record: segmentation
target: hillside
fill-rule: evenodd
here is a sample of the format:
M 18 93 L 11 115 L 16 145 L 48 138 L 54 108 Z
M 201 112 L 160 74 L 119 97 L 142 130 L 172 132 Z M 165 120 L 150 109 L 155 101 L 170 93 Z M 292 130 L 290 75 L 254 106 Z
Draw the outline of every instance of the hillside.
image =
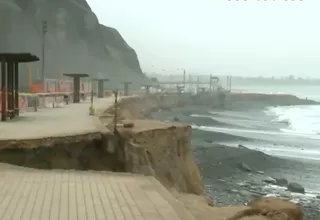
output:
M 104 26 L 99 23 L 97 18 L 85 0 L 1 0 L 0 5 L 0 26 L 1 30 L 0 41 L 0 52 L 31 52 L 41 57 L 42 39 L 42 21 L 47 20 L 47 30 L 45 45 L 46 56 L 45 63 L 45 72 L 46 78 L 60 78 L 62 73 L 74 72 L 87 73 L 93 76 L 98 73 L 114 82 L 109 84 L 114 86 L 116 82 L 135 79 L 141 82 L 144 77 L 142 73 L 136 52 L 129 46 L 116 29 Z M 33 80 L 40 80 L 40 76 L 41 62 L 32 64 Z M 27 69 L 26 65 L 21 65 L 21 84 L 27 83 Z

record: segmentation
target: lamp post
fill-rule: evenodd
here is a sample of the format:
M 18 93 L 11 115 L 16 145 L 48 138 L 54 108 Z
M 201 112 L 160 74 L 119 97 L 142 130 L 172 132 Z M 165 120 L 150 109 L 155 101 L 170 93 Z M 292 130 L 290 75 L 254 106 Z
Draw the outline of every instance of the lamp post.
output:
M 183 89 L 186 90 L 186 69 L 184 68 L 180 68 L 182 69 L 177 69 L 178 71 L 181 70 L 183 71 Z
M 185 90 L 186 88 L 185 89 L 186 84 L 186 71 L 187 70 L 183 69 L 183 86 Z
M 42 22 L 42 58 L 41 75 L 41 80 L 43 88 L 43 92 L 45 92 L 45 78 L 44 74 L 45 70 L 45 36 L 47 32 L 47 22 L 48 21 L 44 20 Z

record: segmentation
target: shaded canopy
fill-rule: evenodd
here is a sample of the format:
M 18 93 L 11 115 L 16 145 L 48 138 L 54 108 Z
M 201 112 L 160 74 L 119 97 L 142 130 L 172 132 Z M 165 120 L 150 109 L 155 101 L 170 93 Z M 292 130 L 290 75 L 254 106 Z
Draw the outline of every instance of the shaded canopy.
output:
M 41 60 L 37 57 L 37 56 L 30 53 L 0 53 L 0 60 L 11 61 L 22 63 L 33 62 Z
M 66 73 L 62 74 L 65 76 L 72 77 L 78 76 L 79 77 L 89 77 L 89 74 L 81 73 Z

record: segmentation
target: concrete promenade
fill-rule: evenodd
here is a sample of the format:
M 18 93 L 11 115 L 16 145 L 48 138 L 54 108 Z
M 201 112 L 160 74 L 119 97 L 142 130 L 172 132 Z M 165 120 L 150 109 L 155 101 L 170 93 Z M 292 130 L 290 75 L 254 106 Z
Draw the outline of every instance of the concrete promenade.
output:
M 104 128 L 99 121 L 97 117 L 90 116 L 89 113 L 90 101 L 87 100 L 77 104 L 71 103 L 69 105 L 65 105 L 59 108 L 46 108 L 40 109 L 36 112 L 29 112 L 21 113 L 20 116 L 12 121 L 0 122 L 0 140 L 17 139 L 35 139 L 45 137 L 52 137 L 69 136 L 95 132 L 99 132 Z M 110 107 L 114 102 L 114 96 L 106 98 L 98 99 L 94 99 L 94 104 L 97 111 L 103 109 Z
M 194 220 L 187 210 L 153 177 L 122 173 L 90 171 L 60 170 L 41 170 L 21 167 L 0 163 L 0 220 L 7 220 Z M 95 116 L 89 116 L 90 101 L 77 104 L 66 105 L 59 108 L 51 108 L 41 109 L 37 112 L 22 113 L 20 117 L 12 121 L 0 122 L 0 141 L 11 139 L 38 139 L 42 138 L 84 134 L 90 132 L 101 132 L 104 127 Z M 94 100 L 96 110 L 101 111 L 111 106 L 114 101 L 113 97 Z

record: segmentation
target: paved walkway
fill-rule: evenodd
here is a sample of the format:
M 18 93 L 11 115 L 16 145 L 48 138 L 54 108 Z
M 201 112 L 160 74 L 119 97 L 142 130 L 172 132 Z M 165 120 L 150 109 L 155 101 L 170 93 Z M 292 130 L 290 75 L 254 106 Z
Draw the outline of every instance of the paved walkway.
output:
M 90 171 L 60 170 L 40 170 L 20 167 L 0 163 L 0 220 L 7 220 L 195 220 L 182 205 L 174 199 L 172 195 L 153 177 L 132 174 Z M 0 122 L 0 140 L 15 139 L 37 139 L 43 137 L 66 136 L 100 131 L 101 124 L 97 117 L 89 116 L 89 110 L 90 102 L 84 102 L 77 104 L 72 104 L 59 108 L 42 109 L 37 112 L 23 113 L 16 121 Z M 105 109 L 113 104 L 113 97 L 102 99 L 95 99 L 96 110 Z
M 7 220 L 195 220 L 178 201 L 157 181 L 152 177 L 148 177 L 140 175 L 121 173 L 63 170 L 38 170 L 29 168 L 25 168 L 4 164 L 0 164 L 0 219 Z
M 79 103 L 72 103 L 59 108 L 46 108 L 40 109 L 36 112 L 29 112 L 23 113 L 17 118 L 11 121 L 4 122 L 0 122 L 0 140 L 17 139 L 36 139 L 44 137 L 55 137 L 81 134 L 95 132 L 99 132 L 103 127 L 97 118 L 89 115 L 90 100 Z M 94 102 L 96 109 L 109 108 L 114 102 L 114 98 L 113 97 L 99 99 L 95 99 Z

